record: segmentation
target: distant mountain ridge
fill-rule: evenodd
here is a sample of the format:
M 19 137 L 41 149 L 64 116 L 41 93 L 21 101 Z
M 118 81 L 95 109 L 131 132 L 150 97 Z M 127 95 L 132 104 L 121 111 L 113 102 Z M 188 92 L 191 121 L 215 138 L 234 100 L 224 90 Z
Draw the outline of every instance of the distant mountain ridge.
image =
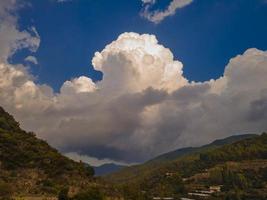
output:
M 233 143 L 244 139 L 251 138 L 257 136 L 256 134 L 245 134 L 241 135 L 236 135 L 227 137 L 223 139 L 218 139 L 208 144 L 198 147 L 188 147 L 175 150 L 158 156 L 144 163 L 145 164 L 156 164 L 157 162 L 170 161 L 178 158 L 182 156 L 184 156 L 203 150 L 203 149 L 214 148 L 220 147 L 224 145 Z M 98 167 L 94 167 L 96 177 L 97 176 L 102 176 L 114 173 L 119 171 L 124 168 L 127 168 L 127 166 L 117 165 L 112 163 L 110 164 L 105 164 Z
M 169 161 L 174 160 L 182 156 L 185 156 L 190 154 L 204 149 L 220 147 L 224 145 L 233 143 L 244 139 L 251 138 L 257 136 L 256 134 L 246 134 L 242 135 L 238 135 L 230 136 L 226 138 L 222 139 L 218 139 L 208 144 L 198 147 L 187 147 L 175 150 L 158 156 L 144 163 L 145 164 L 155 164 L 158 162 Z M 96 177 L 97 176 L 103 176 L 117 172 L 124 168 L 127 168 L 127 166 L 117 165 L 113 163 L 109 163 L 111 164 L 105 164 L 98 167 L 94 167 Z
M 212 151 L 223 147 L 229 145 L 248 139 L 252 139 L 260 136 L 256 134 L 245 134 L 243 135 L 236 135 L 232 136 L 222 139 L 218 139 L 214 141 L 209 144 L 198 147 L 191 147 L 179 149 L 159 156 L 144 163 L 143 164 L 126 167 L 116 172 L 112 173 L 107 176 L 107 179 L 117 182 L 125 182 L 134 180 L 138 179 L 144 175 L 150 174 L 154 171 L 160 170 L 163 166 L 174 165 L 175 162 L 181 160 L 186 159 L 190 157 L 195 157 L 201 153 L 208 151 Z
M 143 164 L 125 168 L 115 173 L 105 177 L 107 182 L 114 185 L 118 184 L 126 193 L 129 199 L 152 199 L 153 197 L 178 199 L 185 198 L 191 199 L 193 195 L 201 195 L 206 191 L 212 193 L 205 193 L 208 199 L 220 200 L 247 199 L 267 200 L 267 132 L 260 135 L 245 135 L 229 137 L 225 139 L 215 141 L 209 145 L 205 145 L 195 151 L 191 148 L 187 148 L 173 152 L 169 155 L 174 155 L 178 156 L 174 158 L 165 154 L 156 159 Z M 220 191 L 214 193 L 210 190 L 211 186 L 219 188 Z M 199 199 L 200 198 L 194 196 L 193 199 Z
M 225 139 L 218 139 L 208 144 L 198 147 L 188 147 L 175 150 L 161 155 L 148 161 L 148 163 L 153 162 L 157 162 L 173 160 L 186 155 L 199 151 L 210 148 L 215 148 L 220 147 L 227 144 L 231 144 L 238 141 L 245 139 L 250 138 L 257 136 L 256 134 L 244 134 L 242 135 L 236 135 L 224 138 Z
M 96 176 L 102 176 L 118 171 L 126 166 L 121 165 L 118 165 L 111 163 L 108 164 L 104 164 L 100 166 L 96 167 L 94 167 L 95 175 Z
M 153 165 L 159 162 L 168 161 L 174 160 L 182 156 L 184 156 L 206 149 L 211 148 L 215 148 L 220 147 L 227 144 L 231 144 L 238 141 L 249 138 L 255 137 L 258 135 L 254 134 L 246 134 L 242 135 L 236 135 L 227 137 L 223 139 L 218 139 L 208 144 L 198 147 L 187 147 L 175 150 L 158 156 L 144 163 L 145 164 L 153 164 Z M 117 172 L 124 168 L 127 168 L 127 166 L 118 165 L 111 163 L 109 164 L 105 164 L 98 167 L 94 167 L 96 177 L 97 176 L 103 176 Z

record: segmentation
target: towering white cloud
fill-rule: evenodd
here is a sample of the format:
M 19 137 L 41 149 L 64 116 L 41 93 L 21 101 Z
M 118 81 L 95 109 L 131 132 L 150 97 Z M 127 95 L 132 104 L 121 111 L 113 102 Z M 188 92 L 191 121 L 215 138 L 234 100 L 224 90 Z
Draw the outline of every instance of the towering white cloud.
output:
M 193 0 L 172 0 L 171 2 L 165 10 L 157 10 L 151 11 L 151 7 L 156 3 L 156 0 L 142 0 L 142 1 L 145 5 L 145 7 L 141 14 L 144 17 L 150 21 L 154 23 L 159 23 L 167 17 L 175 14 L 177 10 L 185 7 L 193 3 Z
M 155 36 L 146 34 L 142 35 L 134 33 L 124 33 L 118 37 L 118 39 L 107 46 L 105 48 L 101 53 L 97 52 L 94 57 L 92 63 L 95 69 L 102 71 L 104 73 L 103 80 L 101 84 L 101 87 L 122 92 L 139 92 L 149 87 L 156 89 L 163 89 L 168 91 L 172 91 L 187 84 L 187 80 L 181 75 L 183 74 L 182 69 L 183 66 L 181 62 L 174 60 L 173 55 L 168 49 L 159 44 Z
M 170 50 L 159 44 L 155 36 L 146 34 L 142 35 L 135 33 L 124 33 L 104 48 L 101 52 L 97 52 L 92 60 L 94 68 L 103 72 L 103 80 L 95 84 L 90 78 L 83 76 L 64 82 L 59 93 L 55 93 L 50 86 L 36 84 L 32 76 L 23 65 L 10 65 L 6 60 L 14 51 L 8 44 L 20 49 L 20 41 L 15 37 L 2 44 L 7 50 L 2 52 L 0 66 L 0 99 L 1 105 L 14 115 L 25 129 L 35 131 L 39 137 L 43 138 L 63 152 L 83 158 L 94 157 L 122 162 L 133 162 L 142 161 L 164 152 L 177 148 L 189 145 L 199 145 L 217 138 L 239 133 L 258 133 L 267 129 L 266 117 L 267 109 L 267 87 L 266 83 L 267 71 L 267 52 L 255 49 L 249 49 L 243 54 L 232 59 L 226 67 L 223 76 L 216 80 L 196 83 L 187 81 L 182 72 L 183 67 L 182 63 L 174 59 Z M 29 39 L 25 47 L 30 48 L 38 46 L 34 39 Z M 23 35 L 14 24 L 9 24 L 15 29 L 16 35 Z M 37 38 L 26 33 L 29 38 Z

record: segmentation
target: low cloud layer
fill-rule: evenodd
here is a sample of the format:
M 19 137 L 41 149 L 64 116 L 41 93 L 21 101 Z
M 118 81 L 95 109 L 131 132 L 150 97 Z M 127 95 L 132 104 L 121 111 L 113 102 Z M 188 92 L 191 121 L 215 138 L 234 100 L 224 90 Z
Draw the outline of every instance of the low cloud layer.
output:
M 167 17 L 174 15 L 178 9 L 181 9 L 193 3 L 193 0 L 172 0 L 165 10 L 154 10 L 152 9 L 153 5 L 158 1 L 156 0 L 142 0 L 144 7 L 143 11 L 141 13 L 142 16 L 148 20 L 154 23 L 159 23 Z
M 94 68 L 103 72 L 103 80 L 95 83 L 88 77 L 84 76 L 75 78 L 67 81 L 63 84 L 59 93 L 55 93 L 50 86 L 36 84 L 32 76 L 23 65 L 11 65 L 7 61 L 14 51 L 23 47 L 30 48 L 38 46 L 38 36 L 37 32 L 33 35 L 28 32 L 22 32 L 16 29 L 16 21 L 14 17 L 13 22 L 9 24 L 13 29 L 1 25 L 0 30 L 6 32 L 11 31 L 16 32 L 13 38 L 9 38 L 0 43 L 0 49 L 7 49 L 1 53 L 0 72 L 0 99 L 1 105 L 14 115 L 25 129 L 35 131 L 37 135 L 67 154 L 82 158 L 92 157 L 125 163 L 140 162 L 162 153 L 181 147 L 192 145 L 201 145 L 214 139 L 242 133 L 258 133 L 267 130 L 267 122 L 266 118 L 267 108 L 267 86 L 266 82 L 267 72 L 267 52 L 256 49 L 250 49 L 230 60 L 221 78 L 204 82 L 189 82 L 183 75 L 183 64 L 174 58 L 170 50 L 159 43 L 154 35 L 131 33 L 123 33 L 100 52 L 96 52 L 92 60 Z M 23 45 L 19 45 L 23 36 L 27 39 Z M 11 17 L 5 13 L 4 17 Z M 11 43 L 13 47 L 6 45 Z
M 81 155 L 75 152 L 69 152 L 64 155 L 78 162 L 81 161 L 88 163 L 92 166 L 98 167 L 105 164 L 115 164 L 123 166 L 127 166 L 137 164 L 135 163 L 126 163 L 122 161 L 116 161 L 109 159 L 106 158 L 102 159 L 98 159 L 94 157 L 92 157 L 85 155 Z

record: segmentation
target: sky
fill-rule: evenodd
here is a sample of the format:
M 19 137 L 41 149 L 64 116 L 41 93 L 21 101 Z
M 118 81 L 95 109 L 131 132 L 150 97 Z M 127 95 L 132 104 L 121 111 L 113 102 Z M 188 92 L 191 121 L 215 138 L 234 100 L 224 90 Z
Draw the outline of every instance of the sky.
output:
M 267 90 L 266 80 L 267 76 L 267 4 L 265 0 L 119 0 L 110 1 L 102 0 L 1 0 L 0 6 L 0 104 L 14 115 L 25 129 L 36 132 L 37 136 L 46 140 L 65 154 L 77 160 L 81 159 L 93 165 L 98 165 L 111 162 L 122 164 L 139 163 L 158 155 L 181 147 L 201 145 L 218 138 L 241 133 L 258 133 L 266 130 Z

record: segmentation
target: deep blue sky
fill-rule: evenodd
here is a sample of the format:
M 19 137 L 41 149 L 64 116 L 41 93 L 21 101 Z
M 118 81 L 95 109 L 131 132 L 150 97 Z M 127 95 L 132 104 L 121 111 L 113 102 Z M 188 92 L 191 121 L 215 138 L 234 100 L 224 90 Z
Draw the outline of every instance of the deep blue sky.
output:
M 63 82 L 77 76 L 86 75 L 97 81 L 101 78 L 101 74 L 94 71 L 91 65 L 91 59 L 96 51 L 101 51 L 108 44 L 114 40 L 123 32 L 134 32 L 155 34 L 161 44 L 171 49 L 176 59 L 182 61 L 184 65 L 184 74 L 189 80 L 202 81 L 221 76 L 230 58 L 242 53 L 249 48 L 254 47 L 267 51 L 267 4 L 265 0 L 195 0 L 193 4 L 177 11 L 175 15 L 168 18 L 156 25 L 139 16 L 142 7 L 141 0 L 74 0 L 63 3 L 58 3 L 54 0 L 32 0 L 30 5 L 19 12 L 20 19 L 19 24 L 21 29 L 35 26 L 41 38 L 41 44 L 39 50 L 34 54 L 38 59 L 39 65 L 30 67 L 32 72 L 38 78 L 37 82 L 50 84 L 57 92 Z M 28 52 L 20 51 L 12 58 L 12 62 L 17 63 L 22 62 Z M 171 0 L 161 0 L 157 7 L 163 9 Z

